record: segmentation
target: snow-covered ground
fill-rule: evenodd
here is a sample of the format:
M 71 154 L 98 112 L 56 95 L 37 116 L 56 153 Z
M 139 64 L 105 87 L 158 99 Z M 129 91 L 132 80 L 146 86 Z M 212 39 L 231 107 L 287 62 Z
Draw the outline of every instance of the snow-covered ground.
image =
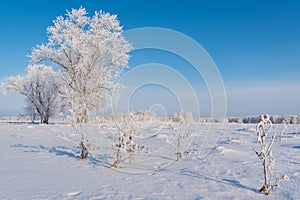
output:
M 92 154 L 88 160 L 80 160 L 78 144 L 80 137 L 74 133 L 72 126 L 67 123 L 56 123 L 48 125 L 19 123 L 8 123 L 0 122 L 0 199 L 300 199 L 300 125 L 289 125 L 281 141 L 277 138 L 273 146 L 273 154 L 276 160 L 274 178 L 286 174 L 291 179 L 287 182 L 282 182 L 280 187 L 275 189 L 269 197 L 257 192 L 263 184 L 263 166 L 253 150 L 259 150 L 255 129 L 256 124 L 193 124 L 184 127 L 184 132 L 190 135 L 184 140 L 183 149 L 192 151 L 191 155 L 187 155 L 180 161 L 175 161 L 178 126 L 160 122 L 144 123 L 138 134 L 137 143 L 143 143 L 151 149 L 149 153 L 139 153 L 131 164 L 126 162 L 123 168 L 119 170 L 109 168 L 112 157 L 112 135 L 117 131 L 113 124 L 89 124 L 85 129 L 92 144 Z M 282 125 L 275 125 L 271 132 L 280 132 Z

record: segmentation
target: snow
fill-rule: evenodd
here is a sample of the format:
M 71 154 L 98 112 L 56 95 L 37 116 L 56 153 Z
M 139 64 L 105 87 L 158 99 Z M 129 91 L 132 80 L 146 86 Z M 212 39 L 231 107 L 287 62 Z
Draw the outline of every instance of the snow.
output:
M 75 134 L 71 124 L 59 122 L 48 125 L 4 122 L 0 122 L 0 150 L 2 155 L 0 159 L 0 199 L 268 199 L 300 199 L 299 185 L 300 181 L 300 125 L 288 125 L 286 132 L 281 140 L 275 139 L 272 150 L 276 160 L 274 175 L 274 179 L 285 174 L 289 176 L 290 180 L 282 182 L 280 187 L 275 189 L 269 197 L 257 192 L 263 184 L 263 166 L 252 148 L 258 150 L 259 146 L 255 130 L 256 124 L 191 124 L 183 130 L 191 136 L 183 143 L 184 150 L 193 149 L 193 153 L 176 162 L 176 131 L 178 127 L 173 129 L 163 122 L 144 123 L 138 134 L 138 140 L 151 148 L 149 153 L 140 152 L 131 164 L 126 162 L 121 170 L 109 168 L 112 158 L 111 152 L 112 142 L 112 136 L 117 130 L 113 123 L 97 124 L 88 124 L 85 128 L 88 139 L 92 142 L 93 150 L 89 159 L 79 160 L 79 146 L 80 136 Z M 282 125 L 274 125 L 270 133 L 280 132 Z

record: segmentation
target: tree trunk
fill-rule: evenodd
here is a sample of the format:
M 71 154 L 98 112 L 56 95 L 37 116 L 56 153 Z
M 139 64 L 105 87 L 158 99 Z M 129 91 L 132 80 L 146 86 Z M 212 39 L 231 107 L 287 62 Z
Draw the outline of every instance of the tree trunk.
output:
M 40 123 L 44 124 L 42 123 L 44 123 L 44 118 L 42 114 L 40 114 Z
M 79 116 L 77 116 L 77 120 L 76 118 L 77 123 L 88 123 L 89 121 L 88 111 L 86 110 L 85 110 L 81 112 Z
M 44 124 L 49 124 L 49 117 L 41 117 L 41 123 Z
M 85 146 L 83 141 L 81 141 L 80 144 L 81 148 L 81 152 L 80 159 L 84 159 L 88 158 L 88 154 L 89 154 L 87 149 L 86 146 Z
M 267 159 L 266 157 L 263 161 L 264 171 L 264 184 L 262 188 L 261 187 L 260 192 L 262 192 L 266 194 L 267 195 L 271 194 L 270 193 L 268 183 L 268 168 L 267 163 Z
M 88 123 L 89 121 L 89 119 L 87 115 L 84 115 L 82 119 L 82 123 Z
M 120 147 L 119 147 L 117 151 L 117 154 L 114 162 L 111 167 L 116 168 L 122 168 L 122 153 Z
M 49 123 L 49 118 L 48 117 L 44 119 L 44 123 L 48 125 Z
M 267 159 L 265 159 L 264 162 L 264 172 L 265 176 L 264 180 L 264 184 L 266 187 L 267 189 L 268 187 L 268 178 L 267 163 Z
M 178 138 L 177 151 L 176 156 L 177 154 L 177 158 L 176 161 L 178 161 L 182 158 L 181 149 L 182 141 L 181 141 L 183 136 L 182 135 L 182 121 L 181 121 L 180 122 L 180 128 Z M 180 117 L 180 121 L 181 119 Z
M 178 137 L 177 152 L 177 154 L 176 152 L 177 157 L 176 161 L 178 161 L 182 158 L 181 151 L 181 147 L 180 149 L 181 145 L 181 132 L 180 135 Z
M 82 123 L 88 123 L 89 119 L 88 120 L 89 116 L 88 118 L 88 113 L 87 109 L 85 109 L 82 114 Z

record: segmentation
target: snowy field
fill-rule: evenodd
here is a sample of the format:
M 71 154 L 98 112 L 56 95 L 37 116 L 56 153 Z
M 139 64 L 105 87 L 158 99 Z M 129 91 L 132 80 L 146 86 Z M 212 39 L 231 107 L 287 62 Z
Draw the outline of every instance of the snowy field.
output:
M 275 189 L 269 197 L 257 192 L 263 184 L 263 166 L 252 148 L 259 150 L 254 124 L 191 124 L 184 127 L 184 132 L 190 136 L 184 140 L 183 149 L 192 152 L 177 163 L 175 159 L 178 126 L 160 122 L 143 123 L 138 133 L 137 142 L 147 145 L 150 149 L 149 153 L 142 152 L 137 154 L 132 163 L 125 162 L 124 167 L 120 170 L 109 168 L 112 161 L 112 136 L 117 131 L 113 124 L 89 124 L 85 129 L 91 142 L 91 157 L 86 160 L 79 160 L 80 150 L 78 144 L 80 137 L 74 133 L 72 126 L 67 123 L 56 123 L 48 125 L 6 122 L 0 122 L 0 149 L 1 153 L 0 162 L 0 199 L 300 199 L 300 125 L 289 125 L 282 139 L 276 138 L 273 147 L 273 154 L 276 160 L 274 178 L 287 174 L 291 180 L 281 183 L 280 187 Z M 272 132 L 280 132 L 282 125 L 274 125 Z

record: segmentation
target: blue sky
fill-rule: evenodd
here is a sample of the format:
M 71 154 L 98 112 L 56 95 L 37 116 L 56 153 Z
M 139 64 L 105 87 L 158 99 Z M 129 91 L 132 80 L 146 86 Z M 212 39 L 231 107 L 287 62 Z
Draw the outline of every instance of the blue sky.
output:
M 132 0 L 123 1 L 115 0 L 45 0 L 41 1 L 29 0 L 12 0 L 1 2 L 0 9 L 0 81 L 10 75 L 24 74 L 24 70 L 30 60 L 26 57 L 35 45 L 47 42 L 46 28 L 51 25 L 56 16 L 65 14 L 67 9 L 76 8 L 84 6 L 90 14 L 100 9 L 117 15 L 125 30 L 142 27 L 162 27 L 172 29 L 188 35 L 204 47 L 216 64 L 222 76 L 225 85 L 227 96 L 227 115 L 232 116 L 256 115 L 261 113 L 280 114 L 300 114 L 300 108 L 300 15 L 300 1 L 242 0 L 207 0 L 163 1 L 154 0 L 150 1 Z M 130 64 L 134 66 L 145 63 L 154 62 L 166 64 L 181 72 L 191 83 L 196 90 L 199 88 L 198 97 L 203 98 L 201 107 L 204 115 L 209 115 L 209 95 L 205 88 L 205 84 L 201 79 L 193 77 L 193 71 L 186 62 L 164 52 L 149 51 L 147 52 L 133 52 Z M 22 97 L 14 94 L 6 96 L 0 95 L 0 116 L 12 114 L 22 114 Z M 163 100 L 154 99 L 148 104 L 163 104 Z M 143 107 L 143 101 L 138 97 L 138 107 Z M 149 94 L 149 87 L 139 96 Z

